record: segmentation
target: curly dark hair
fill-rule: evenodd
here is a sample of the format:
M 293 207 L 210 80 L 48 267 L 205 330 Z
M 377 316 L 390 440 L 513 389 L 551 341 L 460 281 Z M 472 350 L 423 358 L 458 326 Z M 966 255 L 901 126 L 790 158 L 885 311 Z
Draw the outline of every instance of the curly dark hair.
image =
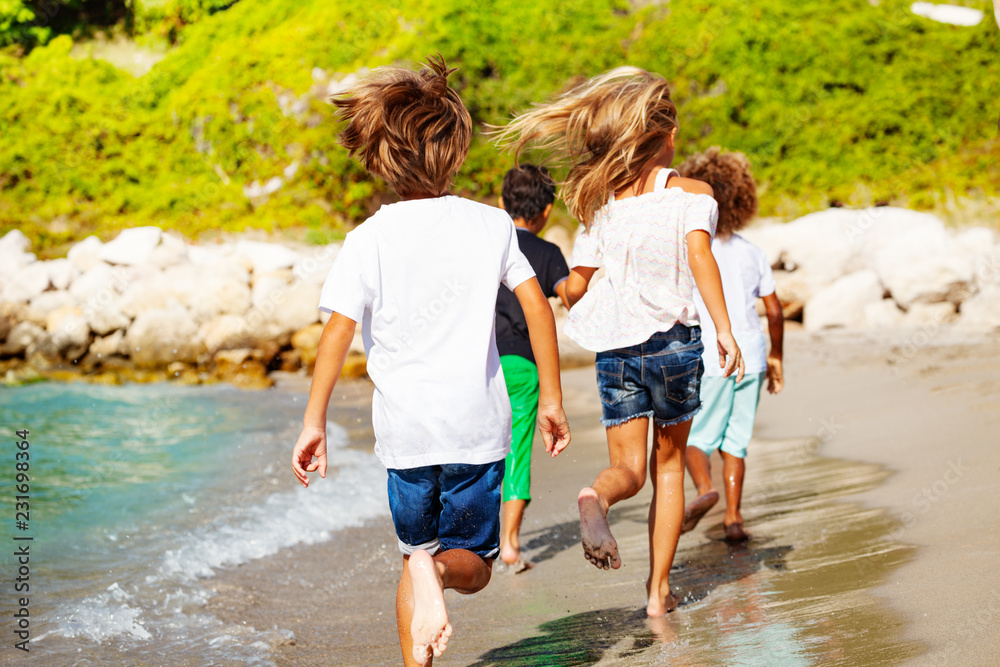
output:
M 527 164 L 523 164 L 509 170 L 504 176 L 501 194 L 504 208 L 513 219 L 521 219 L 530 222 L 543 213 L 546 207 L 554 202 L 556 191 L 555 184 L 546 167 Z
M 698 154 L 692 155 L 677 168 L 681 176 L 703 181 L 709 184 L 714 191 L 714 197 L 718 203 L 719 215 L 716 237 L 726 239 L 745 226 L 758 213 L 758 201 L 755 183 L 748 158 L 741 152 L 724 152 L 717 146 Z

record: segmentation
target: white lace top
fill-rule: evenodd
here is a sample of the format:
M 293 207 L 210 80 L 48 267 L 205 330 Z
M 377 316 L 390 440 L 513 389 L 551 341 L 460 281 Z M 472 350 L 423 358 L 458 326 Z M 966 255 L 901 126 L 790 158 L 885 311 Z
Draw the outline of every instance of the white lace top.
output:
M 662 168 L 657 176 L 653 192 L 610 202 L 596 213 L 589 230 L 581 226 L 573 251 L 571 267 L 604 267 L 606 272 L 571 310 L 564 331 L 569 337 L 583 347 L 593 351 L 605 351 L 635 345 L 646 341 L 655 333 L 669 330 L 677 321 L 690 327 L 700 324 L 692 295 L 694 282 L 687 260 L 687 234 L 701 229 L 714 236 L 718 215 L 717 202 L 707 195 L 689 193 L 678 187 L 666 188 L 667 179 L 677 171 Z

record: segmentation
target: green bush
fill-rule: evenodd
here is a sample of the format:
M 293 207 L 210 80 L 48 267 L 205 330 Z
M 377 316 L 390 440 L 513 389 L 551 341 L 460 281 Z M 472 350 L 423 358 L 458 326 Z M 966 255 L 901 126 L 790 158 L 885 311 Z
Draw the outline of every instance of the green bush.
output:
M 177 18 L 176 49 L 140 79 L 98 61 L 72 58 L 70 38 L 62 36 L 22 57 L 0 56 L 0 233 L 18 226 L 50 253 L 90 232 L 109 237 L 125 225 L 156 224 L 193 236 L 209 231 L 290 230 L 315 242 L 337 236 L 392 196 L 337 145 L 337 126 L 325 98 L 326 79 L 314 67 L 337 79 L 389 62 L 416 62 L 437 51 L 460 70 L 453 79 L 481 131 L 484 123 L 498 123 L 584 78 L 626 62 L 660 72 L 672 82 L 681 126 L 679 156 L 717 144 L 749 154 L 762 187 L 762 214 L 793 216 L 836 200 L 859 205 L 882 199 L 935 210 L 955 201 L 978 199 L 998 209 L 996 122 L 1000 92 L 999 32 L 991 21 L 969 29 L 943 25 L 912 15 L 906 0 L 884 0 L 875 8 L 865 0 L 737 1 L 705 0 L 659 5 L 610 0 L 491 0 L 472 6 L 460 0 L 377 0 L 367 3 L 271 0 L 187 0 L 139 5 L 140 29 L 159 30 L 158 17 Z M 513 158 L 499 152 L 479 133 L 455 189 L 491 202 Z M 246 195 L 276 177 L 284 186 L 266 198 Z

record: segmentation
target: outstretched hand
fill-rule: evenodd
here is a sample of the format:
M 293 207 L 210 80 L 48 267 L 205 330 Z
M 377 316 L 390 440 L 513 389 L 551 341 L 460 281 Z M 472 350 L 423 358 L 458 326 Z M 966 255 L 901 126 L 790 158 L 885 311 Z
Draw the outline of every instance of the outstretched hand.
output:
M 745 371 L 745 363 L 742 357 L 742 354 L 731 332 L 720 332 L 717 337 L 720 367 L 724 369 L 724 377 L 728 377 L 735 372 L 737 373 L 736 382 L 742 381 Z
M 567 447 L 571 439 L 570 428 L 564 410 L 560 404 L 554 405 L 540 405 L 537 418 L 537 423 L 541 432 L 546 451 L 554 458 Z
M 318 470 L 321 478 L 325 479 L 327 468 L 327 445 L 325 428 L 312 427 L 306 426 L 302 431 L 295 445 L 292 460 L 293 472 L 298 480 L 304 487 L 308 487 L 309 481 L 307 474 Z

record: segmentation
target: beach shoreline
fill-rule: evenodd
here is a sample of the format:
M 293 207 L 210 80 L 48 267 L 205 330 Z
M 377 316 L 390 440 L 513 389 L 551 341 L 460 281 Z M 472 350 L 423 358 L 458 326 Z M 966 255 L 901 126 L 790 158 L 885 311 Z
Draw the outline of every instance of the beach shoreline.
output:
M 643 617 L 648 488 L 614 509 L 612 521 L 626 564 L 620 571 L 601 573 L 585 562 L 580 551 L 575 496 L 607 460 L 592 370 L 580 369 L 564 372 L 566 408 L 575 432 L 571 448 L 555 461 L 535 456 L 534 499 L 525 515 L 525 552 L 539 564 L 533 570 L 514 576 L 495 566 L 494 580 L 480 595 L 447 597 L 457 634 L 438 664 L 548 664 L 538 656 L 573 637 L 585 637 L 588 647 L 572 646 L 564 664 L 653 664 L 665 658 L 681 664 L 715 664 L 690 627 L 692 619 L 706 623 L 733 604 L 748 605 L 764 627 L 796 637 L 790 658 L 836 658 L 839 664 L 988 664 L 997 644 L 998 575 L 989 567 L 1000 553 L 995 522 L 997 500 L 983 493 L 1000 461 L 991 432 L 1000 413 L 989 405 L 1000 383 L 1000 339 L 921 340 L 809 334 L 793 330 L 786 344 L 787 390 L 780 397 L 764 396 L 748 466 L 745 514 L 751 535 L 749 555 L 720 551 L 721 503 L 693 533 L 682 537 L 673 578 L 687 599 L 662 627 L 650 627 Z M 218 573 L 210 586 L 217 592 L 205 609 L 225 622 L 291 630 L 296 639 L 275 648 L 271 659 L 281 665 L 398 664 L 393 592 L 401 565 L 389 518 L 336 533 L 328 543 L 286 549 L 276 555 Z M 357 419 L 366 421 L 363 380 L 349 389 Z M 799 609 L 787 624 L 770 596 Z M 820 631 L 810 627 L 854 615 L 858 621 Z M 365 447 L 370 434 L 363 425 L 352 433 L 352 446 Z M 284 391 L 301 391 L 307 378 L 278 383 Z M 913 499 L 927 488 L 935 496 L 926 510 Z M 814 490 L 784 498 L 785 486 L 805 485 Z M 942 431 L 959 436 L 949 449 L 940 447 Z M 826 543 L 840 529 L 843 553 Z M 743 558 L 750 566 L 733 574 L 732 564 Z M 954 567 L 957 556 L 974 561 L 971 567 Z M 815 649 L 817 631 L 827 644 Z M 969 623 L 968 608 L 979 610 Z

